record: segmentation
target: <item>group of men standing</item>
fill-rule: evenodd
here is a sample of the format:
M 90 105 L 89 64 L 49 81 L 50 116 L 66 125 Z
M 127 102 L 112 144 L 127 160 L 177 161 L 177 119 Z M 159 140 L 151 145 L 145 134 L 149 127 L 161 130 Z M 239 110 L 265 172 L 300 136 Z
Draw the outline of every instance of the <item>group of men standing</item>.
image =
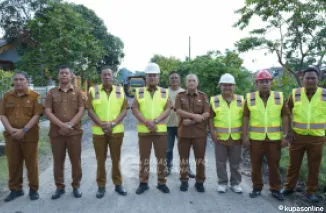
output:
M 263 188 L 262 173 L 263 156 L 267 156 L 269 171 L 269 183 L 272 196 L 279 200 L 284 200 L 284 196 L 292 193 L 296 185 L 304 153 L 307 152 L 309 171 L 307 183 L 307 196 L 312 201 L 317 202 L 318 178 L 325 138 L 326 114 L 326 90 L 318 87 L 318 71 L 312 68 L 305 70 L 303 76 L 304 87 L 294 89 L 287 103 L 281 92 L 271 91 L 272 77 L 269 72 L 264 70 L 258 73 L 256 79 L 257 92 L 248 93 L 245 98 L 234 93 L 236 84 L 234 77 L 228 73 L 223 75 L 218 84 L 221 90 L 221 94 L 210 98 L 204 93 L 198 90 L 198 76 L 189 73 L 185 79 L 186 90 L 180 88 L 180 75 L 173 71 L 169 75 L 170 89 L 158 87 L 160 78 L 160 68 L 156 63 L 149 63 L 145 70 L 146 87 L 137 88 L 131 109 L 138 122 L 137 126 L 140 164 L 139 177 L 140 183 L 135 194 L 143 194 L 148 188 L 151 149 L 153 145 L 157 162 L 157 188 L 164 193 L 169 193 L 166 177 L 172 172 L 174 139 L 178 137 L 178 148 L 180 159 L 180 191 L 187 191 L 189 186 L 189 177 L 196 177 L 195 189 L 199 192 L 204 192 L 205 172 L 205 156 L 207 140 L 207 127 L 215 145 L 216 165 L 218 180 L 217 192 L 225 193 L 230 181 L 231 189 L 237 193 L 242 193 L 240 168 L 242 143 L 250 147 L 253 189 L 250 195 L 251 199 L 259 196 Z M 60 66 L 58 74 L 59 86 L 48 92 L 44 105 L 45 113 L 51 124 L 49 135 L 52 147 L 54 167 L 54 176 L 56 187 L 51 199 L 58 199 L 65 193 L 64 174 L 64 164 L 67 149 L 72 166 L 72 179 L 73 195 L 77 198 L 81 198 L 80 183 L 82 177 L 81 158 L 81 120 L 86 107 L 93 122 L 92 130 L 94 147 L 97 161 L 97 198 L 103 198 L 106 188 L 106 173 L 105 164 L 109 147 L 112 161 L 112 179 L 115 186 L 115 191 L 121 195 L 127 195 L 126 190 L 123 186 L 120 165 L 121 147 L 123 142 L 124 130 L 123 120 L 129 107 L 122 87 L 112 84 L 113 75 L 109 67 L 104 67 L 101 71 L 102 84 L 91 87 L 86 98 L 81 90 L 72 86 L 73 73 L 68 66 Z M 14 90 L 8 92 L 3 98 L 0 111 L 1 119 L 6 129 L 4 133 L 9 170 L 9 188 L 11 192 L 4 201 L 10 201 L 24 194 L 22 188 L 23 162 L 25 162 L 28 173 L 31 200 L 39 199 L 37 156 L 39 133 L 39 119 L 43 112 L 43 107 L 40 95 L 27 88 L 27 75 L 21 71 L 14 74 Z M 290 160 L 286 183 L 281 191 L 282 184 L 279 168 L 282 147 L 286 147 L 289 141 Z M 191 146 L 193 147 L 196 166 L 196 175 L 190 171 L 189 160 Z M 226 166 L 228 160 L 232 177 L 228 178 Z

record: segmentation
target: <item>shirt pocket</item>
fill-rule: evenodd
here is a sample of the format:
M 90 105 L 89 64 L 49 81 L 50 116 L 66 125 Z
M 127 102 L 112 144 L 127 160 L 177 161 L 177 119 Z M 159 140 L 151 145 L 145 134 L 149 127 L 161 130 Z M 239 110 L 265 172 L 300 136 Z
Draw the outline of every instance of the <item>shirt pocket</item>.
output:
M 60 94 L 53 96 L 53 109 L 56 113 L 57 112 L 59 111 L 61 107 L 62 99 Z
M 189 111 L 189 101 L 186 99 L 181 99 L 181 109 L 187 111 Z
M 23 108 L 23 112 L 25 117 L 28 116 L 26 117 L 31 117 L 33 114 L 33 107 L 32 103 L 26 103 Z
M 196 100 L 194 104 L 194 113 L 198 114 L 202 114 L 204 111 L 204 104 L 202 100 Z
M 5 108 L 5 114 L 8 116 L 12 116 L 14 114 L 15 108 L 15 103 L 6 103 Z
M 78 110 L 78 104 L 77 95 L 75 94 L 73 94 L 71 98 L 71 105 L 73 110 L 76 111 Z

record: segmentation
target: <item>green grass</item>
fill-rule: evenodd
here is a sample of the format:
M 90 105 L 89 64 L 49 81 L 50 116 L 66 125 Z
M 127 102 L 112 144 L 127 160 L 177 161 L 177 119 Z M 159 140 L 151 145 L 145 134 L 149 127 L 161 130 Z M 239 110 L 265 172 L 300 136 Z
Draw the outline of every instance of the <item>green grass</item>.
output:
M 49 139 L 48 134 L 49 128 L 47 127 L 43 127 L 40 131 L 39 150 L 38 156 L 39 160 L 48 155 L 51 153 L 51 146 L 49 142 Z M 6 184 L 8 179 L 8 169 L 7 160 L 6 156 L 1 156 L 0 159 L 0 186 L 2 186 Z M 3 137 L 2 133 L 1 136 L 2 137 Z
M 8 168 L 6 156 L 1 156 L 0 159 L 0 185 L 1 185 L 7 181 L 8 177 Z
M 48 155 L 51 151 L 51 145 L 49 141 L 48 133 L 49 131 L 49 127 L 43 127 L 42 129 L 41 127 L 40 133 L 39 148 L 39 159 L 46 155 Z
M 42 127 L 40 130 L 40 134 L 39 147 L 38 154 L 39 160 L 43 158 L 45 156 L 51 155 L 51 144 L 50 144 L 48 135 L 49 129 L 48 127 Z M 0 186 L 2 186 L 7 183 L 8 177 L 8 169 L 7 160 L 6 156 L 1 156 L 0 159 Z M 84 123 L 88 121 L 89 119 L 87 112 L 86 111 L 82 119 L 82 123 Z M 3 136 L 4 135 L 0 134 L 0 141 L 3 141 Z
M 319 188 L 322 190 L 325 186 L 326 188 L 326 145 L 324 148 L 322 164 L 321 165 L 319 176 Z M 289 158 L 289 153 L 288 148 L 286 148 L 282 150 L 282 157 L 280 163 L 281 171 L 283 175 L 286 175 L 288 166 Z M 305 154 L 301 168 L 300 173 L 300 177 L 299 175 L 300 180 L 304 181 L 305 182 L 308 175 L 308 171 L 307 158 L 306 154 Z

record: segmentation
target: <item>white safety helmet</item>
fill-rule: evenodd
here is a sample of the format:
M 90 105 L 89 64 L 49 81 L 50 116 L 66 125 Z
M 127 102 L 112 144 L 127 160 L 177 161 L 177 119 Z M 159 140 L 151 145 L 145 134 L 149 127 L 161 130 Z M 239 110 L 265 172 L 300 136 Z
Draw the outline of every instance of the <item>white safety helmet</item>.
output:
M 155 63 L 149 63 L 146 67 L 144 71 L 146 75 L 147 74 L 160 74 L 160 70 L 159 66 Z
M 236 84 L 235 81 L 234 77 L 230 74 L 228 73 L 224 74 L 223 74 L 220 79 L 219 84 L 225 83 L 226 84 L 234 84 L 234 85 Z

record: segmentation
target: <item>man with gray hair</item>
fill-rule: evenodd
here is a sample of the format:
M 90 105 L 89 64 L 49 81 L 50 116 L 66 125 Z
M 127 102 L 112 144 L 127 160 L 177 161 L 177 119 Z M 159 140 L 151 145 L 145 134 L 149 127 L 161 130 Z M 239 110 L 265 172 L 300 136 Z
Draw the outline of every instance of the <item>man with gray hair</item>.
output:
M 166 118 L 167 124 L 167 148 L 166 155 L 167 167 L 168 171 L 167 172 L 167 176 L 171 175 L 171 171 L 173 166 L 173 152 L 175 141 L 175 140 L 178 136 L 178 116 L 174 110 L 171 110 L 167 119 Z M 171 109 L 175 108 L 174 107 L 176 96 L 179 93 L 185 91 L 180 85 L 180 76 L 178 72 L 174 71 L 173 71 L 169 73 L 169 88 L 168 88 L 171 101 L 172 105 Z M 189 177 L 191 178 L 195 178 L 195 174 L 191 171 L 189 164 Z
M 196 182 L 195 187 L 198 192 L 204 192 L 205 190 L 203 184 L 206 178 L 205 175 L 205 154 L 207 138 L 206 128 L 207 120 L 210 116 L 209 111 L 209 101 L 207 95 L 197 89 L 198 85 L 198 77 L 194 74 L 189 74 L 186 78 L 186 84 L 187 90 L 178 94 L 175 103 L 175 109 L 180 118 L 178 131 L 179 139 L 179 144 L 178 144 L 180 156 L 180 178 L 181 182 L 180 191 L 188 191 L 189 170 L 188 165 L 190 151 L 190 147 L 193 146 L 196 163 Z

